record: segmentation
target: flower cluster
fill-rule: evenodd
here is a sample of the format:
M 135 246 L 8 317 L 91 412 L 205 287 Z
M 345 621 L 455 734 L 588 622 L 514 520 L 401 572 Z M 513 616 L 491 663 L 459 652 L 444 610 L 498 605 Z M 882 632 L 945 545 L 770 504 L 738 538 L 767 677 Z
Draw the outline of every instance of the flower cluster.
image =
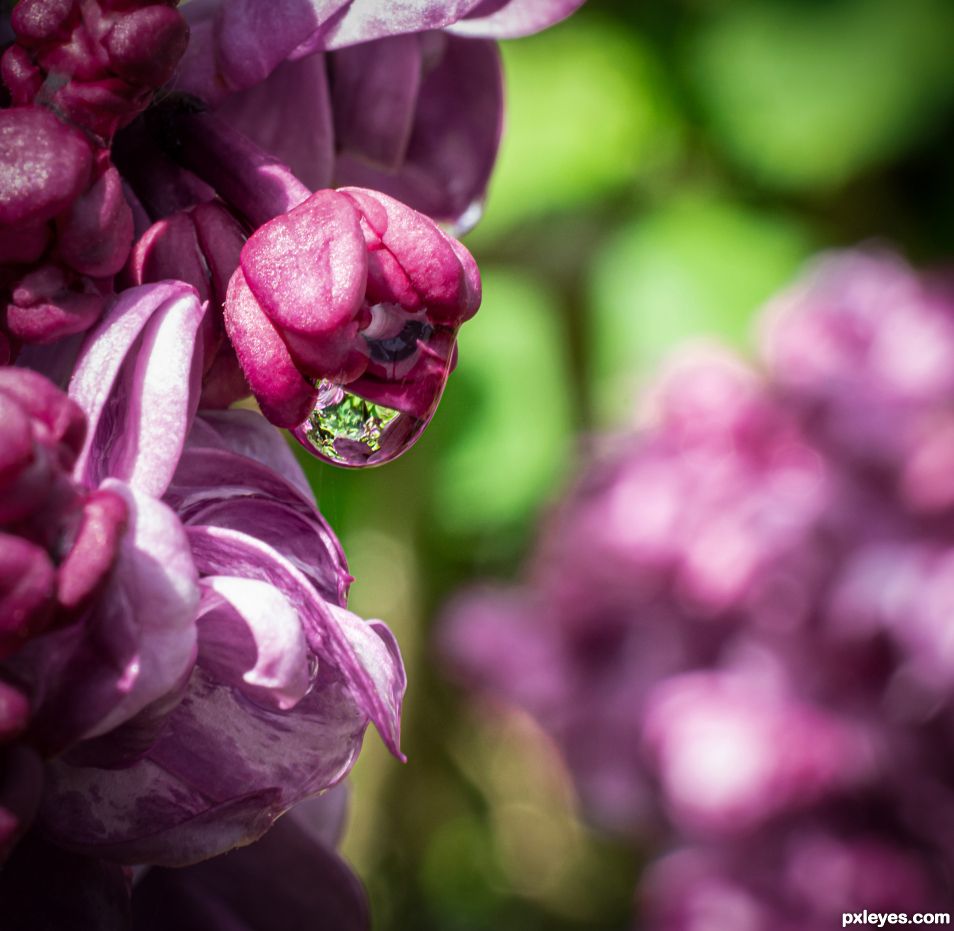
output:
M 532 33 L 570 14 L 583 0 L 438 0 L 400 5 L 364 0 L 196 0 L 178 10 L 175 0 L 19 0 L 0 9 L 0 847 L 0 893 L 5 927 L 169 927 L 190 907 L 203 926 L 249 920 L 262 905 L 229 889 L 264 868 L 281 870 L 286 884 L 276 888 L 289 927 L 320 911 L 340 929 L 367 925 L 366 906 L 348 871 L 331 854 L 343 812 L 338 786 L 353 765 L 369 722 L 399 758 L 399 722 L 405 679 L 398 646 L 385 624 L 349 613 L 346 559 L 277 426 L 286 427 L 314 455 L 345 465 L 377 465 L 403 452 L 427 425 L 456 359 L 456 330 L 479 308 L 481 284 L 473 258 L 438 222 L 459 231 L 476 220 L 499 142 L 503 90 L 494 38 Z M 251 850 L 175 872 L 258 839 L 293 805 L 325 794 Z M 131 905 L 123 865 L 151 865 Z M 261 412 L 229 406 L 253 394 Z
M 891 254 L 847 252 L 820 259 L 802 282 L 770 304 L 763 321 L 764 376 L 712 348 L 678 356 L 651 393 L 642 429 L 617 439 L 590 466 L 545 530 L 524 587 L 469 593 L 452 607 L 443 643 L 459 674 L 481 692 L 528 708 L 558 740 L 592 819 L 634 837 L 655 836 L 669 851 L 651 866 L 640 888 L 647 926 L 672 931 L 719 927 L 827 929 L 851 906 L 883 911 L 925 911 L 949 901 L 954 777 L 945 749 L 954 720 L 951 636 L 954 493 L 954 297 L 945 278 L 919 277 Z

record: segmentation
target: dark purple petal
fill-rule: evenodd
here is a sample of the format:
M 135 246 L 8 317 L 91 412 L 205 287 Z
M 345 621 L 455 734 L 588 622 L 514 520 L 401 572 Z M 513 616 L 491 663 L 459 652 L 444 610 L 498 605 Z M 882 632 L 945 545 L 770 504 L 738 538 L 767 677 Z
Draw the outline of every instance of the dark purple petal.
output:
M 17 536 L 0 533 L 0 658 L 5 658 L 20 648 L 32 637 L 41 632 L 51 622 L 55 591 L 55 572 L 47 553 L 40 547 Z
M 218 115 L 288 166 L 299 180 L 312 190 L 327 188 L 332 182 L 334 159 L 334 131 L 327 84 L 326 61 L 320 53 L 295 61 L 286 61 L 278 65 L 266 80 L 247 89 L 231 95 L 217 109 Z
M 432 34 L 412 39 L 424 46 L 426 65 L 415 101 L 413 120 L 401 160 L 392 165 L 382 164 L 382 153 L 361 144 L 362 135 L 355 137 L 354 127 L 365 127 L 364 111 L 376 114 L 378 109 L 367 100 L 353 117 L 353 110 L 336 111 L 336 120 L 342 120 L 347 131 L 335 168 L 336 183 L 377 189 L 436 219 L 471 225 L 483 200 L 500 141 L 503 116 L 503 87 L 499 55 L 493 42 L 469 40 L 443 34 Z M 371 54 L 381 42 L 333 53 L 332 59 L 336 70 L 340 56 L 346 61 Z M 400 40 L 381 40 L 389 44 Z M 381 80 L 389 78 L 381 71 Z
M 53 763 L 49 768 L 50 785 L 41 814 L 45 829 L 59 842 L 87 852 L 125 861 L 177 865 L 192 863 L 257 839 L 289 806 L 338 782 L 353 764 L 367 723 L 339 675 L 319 672 L 312 689 L 289 713 L 268 711 L 196 671 L 187 695 L 168 720 L 168 726 L 144 759 L 125 769 L 93 770 Z
M 254 931 L 311 931 L 319 927 L 337 931 L 366 931 L 371 927 L 365 892 L 348 866 L 326 846 L 316 841 L 301 825 L 298 810 L 312 803 L 306 802 L 281 818 L 267 834 L 254 844 L 182 870 L 151 869 L 135 888 L 132 901 L 137 931 Z
M 126 262 L 133 239 L 133 221 L 132 212 L 125 199 L 119 172 L 111 165 L 92 185 L 75 200 L 67 213 L 58 222 L 57 248 L 64 261 L 77 272 L 95 277 L 104 277 L 116 274 Z
M 339 153 L 349 153 L 368 160 L 384 169 L 396 170 L 403 164 L 411 135 L 421 78 L 422 62 L 421 40 L 415 34 L 387 38 L 341 50 L 329 56 L 333 80 L 334 134 L 335 145 Z
M 340 10 L 348 5 L 347 0 L 278 0 L 265 8 L 255 0 L 193 1 L 182 9 L 192 28 L 192 39 L 181 64 L 177 86 L 201 97 L 210 103 L 218 103 L 226 95 L 264 81 L 273 70 Z
M 6 931 L 48 931 L 132 931 L 129 882 L 121 867 L 69 853 L 47 842 L 34 832 L 19 845 L 14 855 L 0 872 L 0 900 L 3 904 L 3 926 Z
M 40 743 L 52 750 L 111 730 L 175 688 L 194 661 L 196 645 L 195 617 L 199 598 L 196 573 L 183 529 L 175 515 L 163 504 L 110 478 L 100 488 L 125 499 L 129 523 L 107 586 L 82 624 L 75 624 L 33 641 L 14 658 L 19 675 L 32 681 L 36 708 L 33 728 Z

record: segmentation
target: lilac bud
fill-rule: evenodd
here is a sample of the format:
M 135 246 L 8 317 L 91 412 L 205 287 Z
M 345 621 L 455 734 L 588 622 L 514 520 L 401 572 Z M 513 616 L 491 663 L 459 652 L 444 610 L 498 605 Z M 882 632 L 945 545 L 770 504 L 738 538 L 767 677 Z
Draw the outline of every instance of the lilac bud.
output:
M 52 218 L 71 204 L 87 186 L 92 166 L 92 151 L 82 134 L 66 125 L 47 111 L 34 106 L 0 110 L 0 227 L 14 227 Z
M 317 192 L 298 207 L 259 228 L 242 250 L 241 267 L 231 281 L 225 311 L 226 326 L 249 383 L 267 417 L 281 426 L 301 426 L 299 438 L 313 449 L 319 445 L 309 437 L 322 426 L 309 421 L 318 397 L 318 420 L 325 405 L 343 403 L 331 393 L 335 387 L 410 418 L 418 434 L 435 408 L 453 361 L 456 329 L 477 310 L 481 296 L 477 268 L 468 252 L 422 215 L 384 195 L 356 189 Z M 375 461 L 373 445 L 365 457 Z M 385 459 L 396 453 L 388 448 Z

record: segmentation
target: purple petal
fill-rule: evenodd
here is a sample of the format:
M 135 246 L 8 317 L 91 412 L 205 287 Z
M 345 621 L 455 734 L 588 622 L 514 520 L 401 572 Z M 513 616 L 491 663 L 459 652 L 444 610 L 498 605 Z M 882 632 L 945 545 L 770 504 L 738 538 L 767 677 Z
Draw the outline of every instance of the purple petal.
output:
M 582 6 L 585 0 L 484 0 L 463 19 L 448 27 L 449 31 L 461 36 L 501 39 L 516 38 L 536 33 L 552 26 L 569 16 Z
M 352 578 L 348 572 L 344 553 L 335 535 L 314 504 L 310 490 L 296 488 L 270 468 L 241 456 L 213 448 L 195 448 L 185 452 L 166 497 L 185 525 L 213 525 L 246 533 L 273 548 L 305 575 L 324 600 L 344 605 Z
M 345 678 L 354 700 L 375 725 L 389 749 L 399 758 L 400 705 L 406 683 L 403 665 L 393 637 L 382 622 L 367 623 L 349 612 L 318 597 L 306 576 L 286 558 L 256 538 L 233 530 L 215 527 L 187 527 L 197 567 L 201 572 L 209 574 L 227 574 L 259 579 L 276 586 L 297 609 L 310 646 L 323 659 L 338 669 Z
M 260 83 L 299 46 L 313 35 L 341 9 L 348 5 L 347 0 L 276 0 L 264 6 L 257 0 L 237 0 L 205 2 L 194 0 L 181 9 L 192 30 L 190 45 L 181 63 L 177 83 L 180 89 L 196 94 L 210 103 L 217 103 L 227 94 Z
M 49 767 L 50 784 L 41 813 L 45 829 L 59 842 L 90 853 L 131 862 L 183 865 L 213 856 L 256 839 L 291 805 L 340 781 L 356 759 L 366 722 L 339 675 L 320 672 L 312 690 L 290 713 L 272 712 L 239 696 L 230 688 L 213 683 L 202 670 L 195 670 L 188 694 L 169 719 L 167 728 L 143 760 L 126 769 L 108 770 L 81 769 L 54 762 Z
M 343 150 L 336 163 L 336 184 L 355 185 L 380 190 L 437 219 L 457 222 L 482 199 L 496 158 L 503 123 L 503 85 L 499 55 L 493 42 L 467 40 L 441 33 L 420 38 L 430 46 L 424 58 L 438 62 L 424 74 L 416 102 L 413 125 L 403 162 L 389 171 L 379 163 L 368 162 L 374 151 L 361 152 L 354 143 Z M 357 48 L 333 57 L 336 62 L 339 55 L 356 56 L 361 54 Z M 336 116 L 350 128 L 354 118 Z M 361 49 L 373 50 L 379 43 Z
M 295 61 L 284 61 L 262 82 L 228 97 L 217 110 L 218 114 L 264 149 L 289 166 L 294 174 L 310 189 L 317 190 L 329 187 L 332 179 L 334 156 L 334 138 L 325 59 L 320 53 Z
M 277 710 L 288 710 L 304 697 L 309 687 L 308 651 L 297 614 L 279 590 L 262 581 L 226 576 L 206 576 L 201 583 L 203 595 L 198 618 L 199 662 L 217 681 L 237 687 L 251 698 Z
M 70 396 L 85 410 L 91 430 L 73 473 L 77 480 L 92 487 L 108 476 L 121 479 L 150 494 L 161 495 L 172 476 L 198 403 L 201 349 L 196 340 L 205 310 L 193 288 L 180 282 L 166 282 L 129 289 L 120 296 L 83 346 L 70 387 Z
M 421 41 L 416 34 L 386 38 L 341 50 L 329 56 L 333 80 L 334 130 L 337 151 L 365 158 L 386 169 L 398 169 L 404 160 L 412 130 L 422 69 Z
M 353 0 L 341 16 L 335 19 L 322 33 L 320 43 L 324 49 L 338 49 L 379 38 L 443 28 L 457 21 L 470 12 L 479 4 L 480 0 L 394 0 L 383 6 L 379 0 Z
M 202 411 L 195 421 L 188 440 L 188 447 L 210 447 L 222 449 L 257 461 L 289 482 L 311 502 L 312 494 L 306 477 L 282 433 L 257 412 L 237 408 L 224 411 Z

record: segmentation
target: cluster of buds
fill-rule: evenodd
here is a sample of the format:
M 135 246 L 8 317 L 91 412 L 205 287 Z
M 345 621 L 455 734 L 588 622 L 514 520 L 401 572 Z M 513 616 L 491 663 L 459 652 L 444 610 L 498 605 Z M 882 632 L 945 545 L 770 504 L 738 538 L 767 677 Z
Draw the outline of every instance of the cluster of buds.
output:
M 0 291 L 6 308 L 0 334 L 0 355 L 7 361 L 21 343 L 47 343 L 87 329 L 100 316 L 113 290 L 113 279 L 126 262 L 133 239 L 133 214 L 123 192 L 122 180 L 110 157 L 113 135 L 146 108 L 158 88 L 170 78 L 187 45 L 189 28 L 173 4 L 123 0 L 92 2 L 23 0 L 11 11 L 10 24 L 14 39 L 0 58 L 0 75 L 10 104 L 0 111 Z
M 612 830 L 656 839 L 671 851 L 650 866 L 640 889 L 646 927 L 680 931 L 717 927 L 827 929 L 854 903 L 879 911 L 927 911 L 949 901 L 954 774 L 944 749 L 954 724 L 950 638 L 954 556 L 951 420 L 954 403 L 954 300 L 944 278 L 919 277 L 891 254 L 848 253 L 822 258 L 795 287 L 768 306 L 763 322 L 764 376 L 720 351 L 697 349 L 678 356 L 650 393 L 643 425 L 594 460 L 546 529 L 523 588 L 470 593 L 451 609 L 444 645 L 458 672 L 478 691 L 528 708 L 559 741 L 591 818 Z

